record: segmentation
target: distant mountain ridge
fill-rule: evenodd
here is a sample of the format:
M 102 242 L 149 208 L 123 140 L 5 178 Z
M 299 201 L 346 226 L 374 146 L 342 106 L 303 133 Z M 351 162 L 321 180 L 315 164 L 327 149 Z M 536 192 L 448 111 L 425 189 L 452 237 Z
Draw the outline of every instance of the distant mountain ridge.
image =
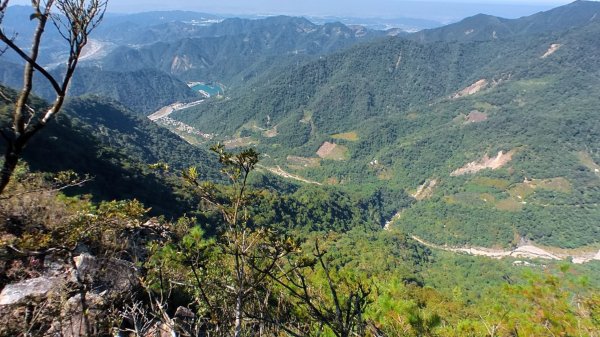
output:
M 181 81 L 197 81 L 218 82 L 230 86 L 258 78 L 272 69 L 284 68 L 293 63 L 300 63 L 364 41 L 370 41 L 387 33 L 368 30 L 361 27 L 350 27 L 337 23 L 316 25 L 303 18 L 280 16 L 258 20 L 240 19 L 227 19 L 223 21 L 213 18 L 208 19 L 217 22 L 209 25 L 180 21 L 182 15 L 185 19 L 204 18 L 204 15 L 183 12 L 173 16 L 178 20 L 158 20 L 163 13 L 141 14 L 133 17 L 132 24 L 126 17 L 120 22 L 109 24 L 97 32 L 92 38 L 113 38 L 111 34 L 118 34 L 119 38 L 109 43 L 103 42 L 96 43 L 95 56 L 82 59 L 71 87 L 71 95 L 95 94 L 103 95 L 119 101 L 142 114 L 148 114 L 163 106 L 179 101 L 188 101 L 200 97 Z M 21 86 L 18 66 L 5 62 L 0 68 L 0 77 L 5 79 L 5 84 L 17 87 Z M 42 84 L 35 87 L 36 92 L 44 98 L 49 90 L 47 85 Z M 156 24 L 139 24 L 146 18 Z M 19 7 L 21 16 L 27 10 Z M 55 54 L 48 49 L 47 54 Z M 121 28 L 112 31 L 117 25 Z
M 480 14 L 465 19 L 459 22 L 438 28 L 424 30 L 410 35 L 409 38 L 422 42 L 447 41 L 481 41 L 510 38 L 516 36 L 521 35 L 557 32 L 584 26 L 593 21 L 600 21 L 600 2 L 594 1 L 577 0 L 573 3 L 529 16 L 516 19 L 506 19 L 490 15 Z
M 385 32 L 377 32 L 358 27 L 350 27 L 337 23 L 329 23 L 322 25 L 316 25 L 305 19 L 292 17 L 278 16 L 259 20 L 237 19 L 227 19 L 209 26 L 187 26 L 181 23 L 175 23 L 157 26 L 138 36 L 134 42 L 144 44 L 140 47 L 121 46 L 96 64 L 105 68 L 122 71 L 150 68 L 159 69 L 165 72 L 190 81 L 196 80 L 217 81 L 232 85 L 236 82 L 263 72 L 274 64 L 284 64 L 295 61 L 303 61 L 307 58 L 322 55 L 365 41 L 384 36 Z M 181 29 L 186 26 L 186 34 L 173 33 Z
M 97 67 L 80 67 L 74 76 L 68 93 L 73 96 L 90 95 L 97 95 L 104 96 L 121 103 L 140 114 L 149 114 L 164 106 L 177 101 L 184 102 L 198 100 L 202 97 L 189 88 L 186 83 L 168 74 L 152 68 L 133 69 L 132 71 L 111 71 L 103 70 Z M 0 78 L 3 84 L 16 88 L 22 87 L 22 71 L 18 65 L 0 61 Z M 33 92 L 45 99 L 53 99 L 54 92 L 46 80 L 36 75 Z M 62 70 L 58 68 L 51 72 L 58 73 Z

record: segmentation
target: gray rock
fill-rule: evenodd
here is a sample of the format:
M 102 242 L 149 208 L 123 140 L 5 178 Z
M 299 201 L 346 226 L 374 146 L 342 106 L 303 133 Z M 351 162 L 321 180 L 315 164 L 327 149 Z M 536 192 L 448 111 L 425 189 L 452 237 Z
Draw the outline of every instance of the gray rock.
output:
M 192 319 L 192 321 L 195 317 L 195 315 L 193 311 L 188 308 L 181 306 L 179 306 L 176 311 L 174 317 L 181 319 Z
M 129 262 L 117 259 L 97 258 L 87 254 L 83 254 L 74 258 L 77 271 L 73 270 L 71 276 L 71 281 L 77 282 L 76 273 L 78 273 L 81 280 L 86 283 L 91 284 L 92 288 L 91 291 L 98 293 L 105 291 L 115 294 L 124 294 L 130 292 L 137 287 L 139 283 L 137 271 L 133 264 Z
M 166 324 L 162 323 L 157 323 L 151 328 L 149 330 L 144 336 L 145 337 L 176 337 L 177 335 L 175 331 L 170 327 Z
M 85 301 L 87 309 L 87 317 L 84 319 L 82 297 L 78 294 L 68 299 L 64 305 L 59 319 L 57 318 L 46 336 L 77 337 L 82 337 L 86 336 L 86 326 L 84 322 L 87 319 L 92 336 L 98 336 L 100 329 L 99 325 L 102 321 L 103 316 L 105 316 L 105 308 L 106 304 L 101 295 L 92 293 L 87 293 L 85 297 Z
M 48 296 L 51 291 L 59 289 L 63 283 L 59 277 L 45 277 L 41 277 L 25 280 L 14 284 L 10 284 L 5 287 L 0 294 L 0 305 L 7 305 L 22 304 L 32 300 L 41 300 Z

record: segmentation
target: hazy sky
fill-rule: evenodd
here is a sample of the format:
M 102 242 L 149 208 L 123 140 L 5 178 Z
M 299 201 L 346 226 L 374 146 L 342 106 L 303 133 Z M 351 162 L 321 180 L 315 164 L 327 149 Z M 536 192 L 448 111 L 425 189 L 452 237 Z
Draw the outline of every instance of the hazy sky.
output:
M 506 17 L 517 17 L 527 15 L 571 2 L 562 0 L 432 0 L 424 1 L 414 0 L 410 1 L 398 0 L 214 0 L 210 1 L 202 0 L 109 0 L 109 12 L 140 12 L 156 10 L 189 10 L 201 12 L 229 14 L 266 14 L 352 16 L 359 17 L 410 17 L 443 20 L 450 20 L 460 18 L 479 13 L 483 13 Z M 29 4 L 31 0 L 11 0 L 11 4 Z

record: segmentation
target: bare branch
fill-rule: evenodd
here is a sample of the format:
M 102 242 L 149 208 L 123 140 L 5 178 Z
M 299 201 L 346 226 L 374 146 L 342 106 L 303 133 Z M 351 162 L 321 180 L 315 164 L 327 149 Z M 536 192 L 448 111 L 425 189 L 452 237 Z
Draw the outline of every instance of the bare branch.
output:
M 50 83 L 55 91 L 58 93 L 62 90 L 55 78 L 40 65 L 36 61 L 31 58 L 20 48 L 13 42 L 14 38 L 8 38 L 0 29 L 0 41 L 4 42 L 8 47 L 14 51 L 27 63 L 32 65 L 32 67 L 45 77 Z
M 0 29 L 0 41 L 4 42 L 7 47 L 15 51 L 25 62 L 23 77 L 23 87 L 18 95 L 12 115 L 12 129 L 9 136 L 4 135 L 9 144 L 6 151 L 3 166 L 0 172 L 0 194 L 4 191 L 20 158 L 23 150 L 31 138 L 53 118 L 59 113 L 64 102 L 68 86 L 75 70 L 82 51 L 88 40 L 89 35 L 98 25 L 102 20 L 107 6 L 107 0 L 31 0 L 33 13 L 29 19 L 38 21 L 33 37 L 31 50 L 28 54 L 22 49 Z M 55 24 L 63 37 L 67 39 L 69 46 L 69 56 L 66 66 L 66 72 L 60 81 L 56 79 L 37 62 L 42 38 L 48 18 Z M 56 93 L 56 100 L 40 119 L 35 119 L 36 112 L 27 104 L 32 91 L 34 69 L 43 75 L 50 83 Z M 4 16 L 9 0 L 0 0 L 0 21 Z M 54 8 L 58 10 L 60 14 L 51 13 Z
M 0 98 L 2 98 L 5 102 L 9 104 L 13 103 L 13 100 L 11 99 L 7 96 L 6 95 L 1 89 L 0 92 Z
M 3 0 L 1 1 L 0 2 L 0 23 L 3 21 L 6 10 L 9 3 L 9 0 Z
M 29 194 L 40 192 L 59 192 L 68 188 L 75 187 L 81 187 L 86 183 L 91 181 L 95 178 L 90 177 L 86 177 L 86 178 L 79 180 L 74 181 L 70 183 L 56 187 L 52 189 L 42 188 L 26 191 L 19 193 L 0 197 L 0 200 L 5 200 L 24 195 Z
M 37 64 L 37 60 L 41 43 L 41 39 L 44 32 L 47 20 L 54 0 L 47 0 L 45 8 L 41 11 L 39 1 L 31 1 L 35 11 L 31 16 L 37 18 L 38 24 L 33 36 L 33 40 L 28 62 L 25 65 L 23 80 L 23 88 L 20 93 L 16 102 L 13 117 L 13 127 L 17 136 L 23 135 L 25 131 L 25 122 L 22 116 L 23 112 L 24 106 L 28 100 L 32 90 L 34 69 Z M 11 41 L 4 41 L 5 43 L 13 48 L 14 43 Z
M 107 4 L 107 0 L 56 0 L 56 5 L 62 15 L 52 15 L 51 17 L 54 24 L 63 38 L 69 43 L 69 57 L 67 63 L 67 68 L 62 85 L 62 91 L 66 92 L 70 80 L 73 74 L 84 46 L 87 44 L 90 33 L 96 28 L 103 19 Z

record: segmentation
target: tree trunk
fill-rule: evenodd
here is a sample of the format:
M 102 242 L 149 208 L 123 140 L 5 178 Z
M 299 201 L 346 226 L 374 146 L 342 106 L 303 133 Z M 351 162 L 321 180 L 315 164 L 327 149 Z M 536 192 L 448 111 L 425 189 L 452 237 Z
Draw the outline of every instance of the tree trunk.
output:
M 240 337 L 241 335 L 242 323 L 242 299 L 243 295 L 239 293 L 237 295 L 235 313 L 235 329 L 234 336 L 236 337 Z
M 0 173 L 0 196 L 8 184 L 13 173 L 18 163 L 20 155 L 20 150 L 15 148 L 14 144 L 7 144 L 7 149 L 4 157 L 4 161 L 2 169 Z

